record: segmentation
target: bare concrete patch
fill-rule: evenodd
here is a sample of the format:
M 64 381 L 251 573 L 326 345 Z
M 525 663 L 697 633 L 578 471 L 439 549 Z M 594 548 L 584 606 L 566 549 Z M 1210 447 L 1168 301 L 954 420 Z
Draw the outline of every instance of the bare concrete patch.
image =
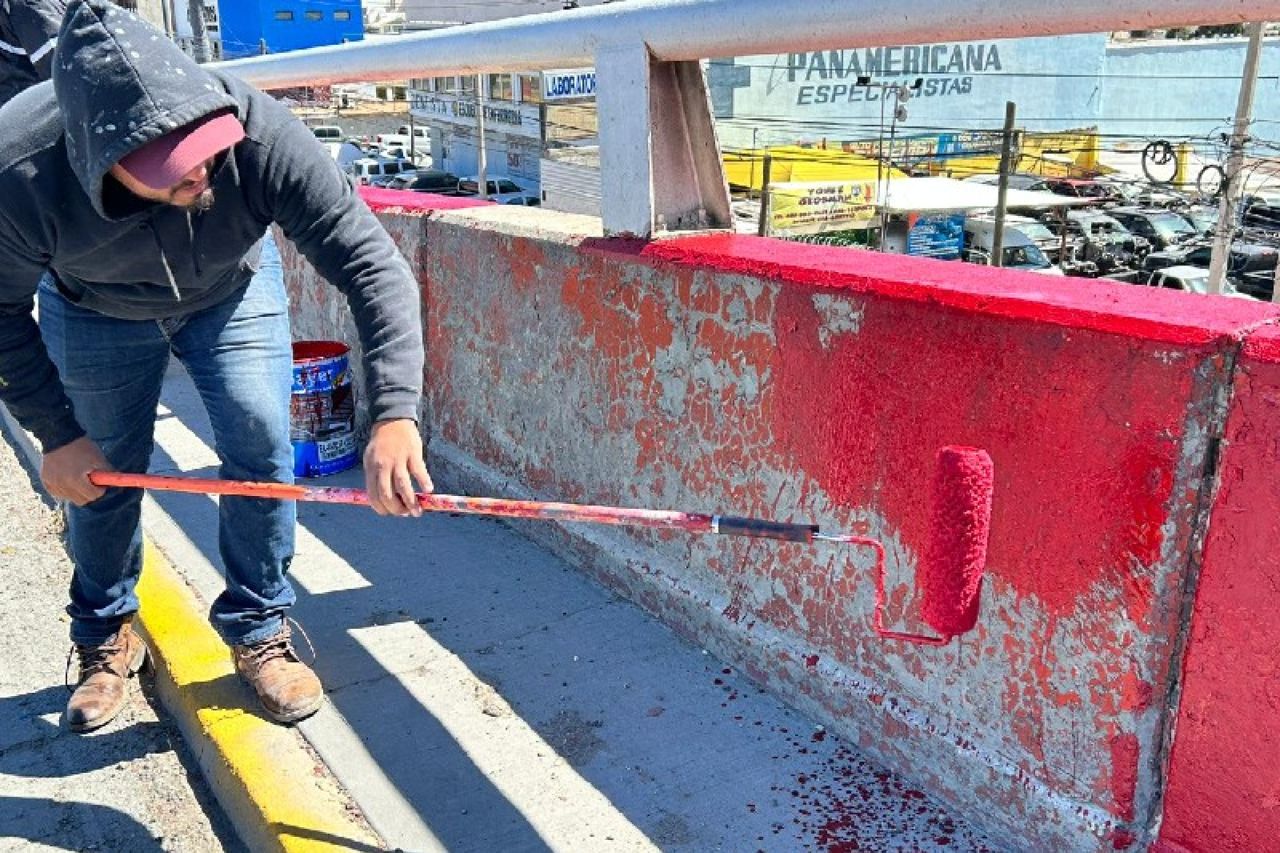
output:
M 563 711 L 556 714 L 545 726 L 541 727 L 541 732 L 546 741 L 573 767 L 581 767 L 587 764 L 607 743 L 597 735 L 597 731 L 602 725 L 602 721 L 585 719 L 578 711 Z

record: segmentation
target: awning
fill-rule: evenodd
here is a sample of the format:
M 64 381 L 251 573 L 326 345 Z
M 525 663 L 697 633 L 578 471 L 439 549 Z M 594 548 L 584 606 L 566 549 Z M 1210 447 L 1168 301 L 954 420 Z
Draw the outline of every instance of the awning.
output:
M 797 146 L 782 146 L 763 150 L 751 150 L 727 153 L 722 156 L 727 180 L 730 185 L 760 190 L 762 185 L 764 154 L 771 154 L 770 182 L 771 188 L 780 183 L 843 183 L 863 181 L 874 181 L 879 177 L 906 177 L 906 173 L 896 169 L 879 166 L 875 159 L 839 150 L 801 148 Z
M 998 202 L 998 187 L 980 182 L 938 177 L 900 178 L 883 182 L 877 202 L 891 212 L 914 212 L 976 210 L 994 209 Z M 1093 204 L 1097 200 L 1062 195 L 1049 192 L 1008 189 L 1007 194 L 1007 206 L 1011 208 L 1032 208 L 1076 206 Z

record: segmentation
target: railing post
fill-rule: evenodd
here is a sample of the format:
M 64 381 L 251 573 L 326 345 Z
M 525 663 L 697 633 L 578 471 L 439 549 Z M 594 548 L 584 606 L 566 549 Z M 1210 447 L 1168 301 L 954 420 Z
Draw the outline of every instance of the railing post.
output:
M 602 47 L 597 53 L 596 64 L 601 162 L 603 226 L 606 234 L 651 237 L 663 232 L 731 228 L 732 213 L 703 70 L 699 61 L 666 62 L 655 60 L 644 43 Z

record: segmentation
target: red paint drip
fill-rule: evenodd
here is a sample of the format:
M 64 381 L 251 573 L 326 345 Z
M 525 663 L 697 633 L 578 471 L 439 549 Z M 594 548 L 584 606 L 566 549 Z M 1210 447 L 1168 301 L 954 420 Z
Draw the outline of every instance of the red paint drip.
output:
M 1118 734 L 1111 738 L 1110 746 L 1111 752 L 1112 792 L 1116 814 L 1123 820 L 1130 821 L 1134 819 L 1135 811 L 1135 799 L 1140 753 L 1140 746 L 1137 736 L 1133 734 Z
M 1112 832 L 1111 841 L 1114 850 L 1125 850 L 1131 847 L 1137 839 L 1135 834 L 1129 830 L 1119 829 Z

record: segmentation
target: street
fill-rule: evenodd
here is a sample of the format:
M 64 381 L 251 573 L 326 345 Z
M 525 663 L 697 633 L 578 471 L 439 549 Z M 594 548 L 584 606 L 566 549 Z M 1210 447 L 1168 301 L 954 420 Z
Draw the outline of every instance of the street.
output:
M 19 461 L 6 435 L 0 433 L 0 554 L 5 594 L 0 600 L 0 648 L 5 656 L 0 666 L 0 851 L 57 850 L 90 851 L 242 851 L 200 776 L 177 731 L 157 716 L 146 693 L 147 676 L 131 684 L 131 700 L 119 718 L 96 734 L 77 737 L 59 724 L 68 693 L 61 681 L 68 647 L 65 588 L 72 569 L 60 539 L 58 514 L 36 491 L 30 473 Z

